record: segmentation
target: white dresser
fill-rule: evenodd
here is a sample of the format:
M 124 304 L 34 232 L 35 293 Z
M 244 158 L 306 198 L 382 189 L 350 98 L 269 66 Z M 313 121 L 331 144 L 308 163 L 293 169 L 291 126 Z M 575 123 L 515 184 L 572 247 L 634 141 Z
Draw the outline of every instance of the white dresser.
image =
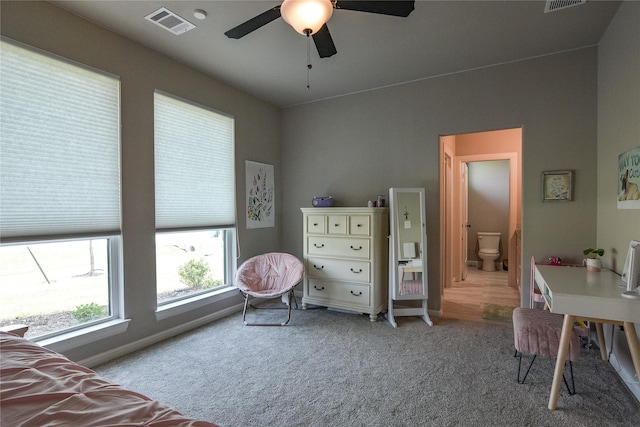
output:
M 388 287 L 388 254 L 389 212 L 388 208 L 358 208 L 336 207 L 334 208 L 302 208 L 303 218 L 305 275 L 303 289 L 303 308 L 310 304 L 369 314 L 371 321 L 377 321 L 377 314 L 387 309 Z

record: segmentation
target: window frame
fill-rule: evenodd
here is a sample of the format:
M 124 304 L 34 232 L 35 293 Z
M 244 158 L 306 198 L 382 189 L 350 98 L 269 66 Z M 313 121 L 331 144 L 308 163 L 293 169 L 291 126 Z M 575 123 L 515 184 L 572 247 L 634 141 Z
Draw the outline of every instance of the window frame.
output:
M 25 51 L 29 54 L 38 55 L 60 64 L 61 68 L 65 66 L 77 67 L 83 71 L 77 74 L 69 73 L 69 77 L 79 78 L 82 72 L 113 79 L 115 84 L 115 93 L 111 92 L 112 99 L 116 99 L 117 104 L 110 104 L 118 110 L 112 110 L 117 122 L 117 128 L 112 129 L 114 135 L 117 135 L 117 141 L 107 141 L 116 144 L 116 155 L 111 158 L 117 162 L 117 189 L 110 187 L 112 192 L 118 192 L 117 211 L 112 208 L 109 225 L 92 229 L 88 227 L 81 228 L 63 229 L 56 228 L 36 233 L 25 232 L 12 234 L 9 238 L 1 238 L 0 246 L 11 246 L 84 241 L 107 239 L 109 316 L 103 318 L 34 337 L 33 341 L 58 351 L 63 351 L 93 342 L 127 331 L 129 320 L 124 319 L 124 293 L 122 237 L 121 227 L 122 223 L 122 196 L 121 191 L 122 175 L 121 84 L 120 77 L 93 67 L 12 39 L 1 35 L 1 42 Z
M 174 232 L 202 231 L 219 229 L 225 232 L 224 247 L 224 286 L 205 290 L 185 296 L 158 302 L 158 277 L 155 281 L 156 293 L 156 318 L 160 320 L 171 316 L 178 315 L 229 297 L 237 295 L 234 280 L 236 268 L 237 252 L 237 202 L 236 179 L 235 140 L 235 120 L 232 115 L 219 111 L 207 106 L 161 90 L 154 90 L 154 126 L 158 127 L 156 112 L 156 96 L 168 98 L 173 102 L 183 103 L 189 108 L 196 108 L 205 112 L 215 114 L 231 121 L 230 160 L 232 193 L 231 208 L 233 212 L 233 223 L 222 222 L 202 223 L 197 225 L 189 224 L 182 226 L 173 225 L 168 227 L 158 228 L 156 211 L 156 222 L 155 235 Z M 154 136 L 154 158 L 157 154 L 157 141 Z M 158 181 L 157 168 L 154 172 L 154 182 Z M 157 252 L 154 260 L 158 262 Z M 156 209 L 159 207 L 156 200 Z
M 157 290 L 156 293 L 156 320 L 162 320 L 188 312 L 217 302 L 236 297 L 239 295 L 235 283 L 235 279 L 237 253 L 236 249 L 237 243 L 237 227 L 225 228 L 227 234 L 229 234 L 229 238 L 225 239 L 225 251 L 226 255 L 225 264 L 225 278 L 228 283 L 221 287 L 207 290 L 181 298 L 166 301 L 161 304 L 157 304 Z M 225 315 L 235 312 L 237 308 L 233 307 L 231 311 L 222 314 Z M 222 317 L 218 312 L 212 314 L 214 318 Z
M 58 343 L 65 340 L 87 334 L 91 332 L 106 329 L 112 329 L 121 330 L 120 326 L 125 325 L 129 322 L 123 318 L 123 279 L 122 256 L 122 240 L 120 235 L 94 235 L 74 238 L 64 238 L 40 240 L 24 240 L 0 244 L 0 246 L 22 246 L 55 243 L 75 242 L 93 240 L 107 240 L 108 274 L 108 283 L 109 315 L 102 318 L 55 331 L 34 337 L 33 341 L 46 346 Z M 104 338 L 104 331 L 101 338 L 88 339 L 84 342 L 91 342 Z M 65 347 L 56 347 L 63 349 L 74 347 L 70 345 Z
M 157 300 L 157 274 L 156 277 L 156 293 L 157 311 L 162 311 L 165 306 L 169 306 L 178 305 L 201 299 L 204 296 L 217 294 L 234 287 L 235 263 L 236 256 L 235 251 L 235 242 L 236 232 L 235 227 L 225 227 L 221 228 L 211 228 L 196 230 L 191 229 L 167 231 L 156 231 L 156 236 L 159 234 L 168 234 L 195 231 L 209 231 L 218 230 L 224 234 L 224 259 L 223 263 L 224 269 L 224 284 L 215 288 L 205 289 L 183 296 L 159 302 Z M 157 261 L 157 253 L 156 255 L 156 263 Z

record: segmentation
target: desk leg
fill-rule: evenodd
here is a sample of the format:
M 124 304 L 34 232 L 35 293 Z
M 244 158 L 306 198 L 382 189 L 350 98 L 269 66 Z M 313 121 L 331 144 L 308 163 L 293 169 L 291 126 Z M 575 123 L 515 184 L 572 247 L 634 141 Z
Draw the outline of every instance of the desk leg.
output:
M 632 322 L 624 322 L 624 327 L 625 333 L 630 350 L 631 355 L 636 372 L 637 379 L 640 379 L 640 342 L 639 342 L 634 323 Z
M 605 341 L 603 328 L 603 324 L 600 322 L 595 322 L 596 332 L 597 330 L 597 336 L 599 344 L 601 356 L 601 359 L 606 362 L 608 360 Z
M 563 323 L 561 336 L 556 363 L 548 407 L 551 411 L 556 409 L 556 407 L 560 389 L 561 388 L 565 362 L 568 354 L 570 341 L 572 336 L 573 326 L 575 320 L 575 316 L 565 314 Z

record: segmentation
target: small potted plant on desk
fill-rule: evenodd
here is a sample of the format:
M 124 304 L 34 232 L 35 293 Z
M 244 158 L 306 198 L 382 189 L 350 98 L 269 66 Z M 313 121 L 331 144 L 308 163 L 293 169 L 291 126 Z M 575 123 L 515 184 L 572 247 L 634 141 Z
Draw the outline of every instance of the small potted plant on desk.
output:
M 597 256 L 603 256 L 604 252 L 604 249 L 600 248 L 597 249 L 589 248 L 584 250 L 583 249 L 583 253 L 586 257 L 583 264 L 585 264 L 588 271 L 598 272 L 602 269 L 602 264 L 601 259 Z

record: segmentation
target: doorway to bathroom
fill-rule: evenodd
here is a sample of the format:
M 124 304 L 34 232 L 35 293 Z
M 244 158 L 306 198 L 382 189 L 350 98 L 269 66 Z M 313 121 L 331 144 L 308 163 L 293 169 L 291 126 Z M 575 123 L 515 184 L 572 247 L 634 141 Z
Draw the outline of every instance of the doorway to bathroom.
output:
M 508 245 L 504 243 L 509 234 L 509 193 L 510 181 L 509 176 L 510 160 L 492 160 L 461 162 L 462 173 L 466 175 L 466 189 L 462 192 L 461 203 L 465 212 L 465 222 L 467 247 L 463 262 L 461 280 L 466 280 L 464 269 L 487 271 L 499 271 L 508 267 Z
M 516 307 L 520 305 L 520 290 L 521 262 L 520 245 L 522 132 L 521 128 L 440 136 L 440 158 L 442 167 L 440 173 L 441 249 L 441 305 L 444 316 L 449 317 L 482 320 L 483 309 L 490 305 L 503 305 Z M 480 248 L 478 232 L 501 233 L 496 249 L 482 250 L 482 257 L 478 253 Z M 490 234 L 483 237 L 487 243 L 496 239 Z M 492 250 L 499 250 L 498 256 L 485 256 Z M 486 267 L 496 267 L 482 269 L 483 261 Z

